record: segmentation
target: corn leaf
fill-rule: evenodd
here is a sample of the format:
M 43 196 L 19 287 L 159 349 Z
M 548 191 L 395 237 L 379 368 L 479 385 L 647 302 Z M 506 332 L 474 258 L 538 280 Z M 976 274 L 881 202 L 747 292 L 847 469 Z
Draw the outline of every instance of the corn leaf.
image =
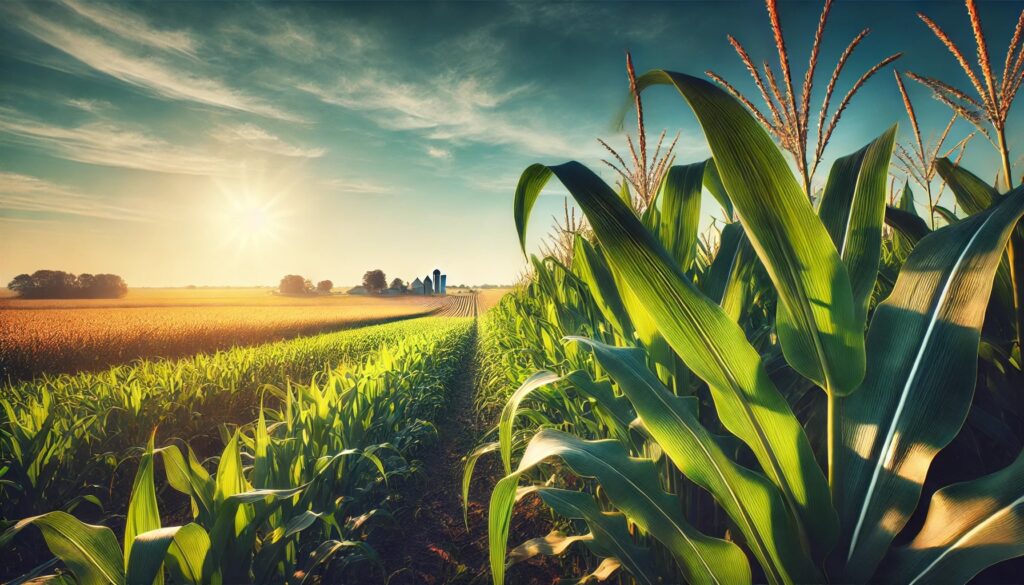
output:
M 163 582 L 163 573 L 162 568 L 170 546 L 180 527 L 166 527 L 153 529 L 137 535 L 133 540 L 131 551 L 127 556 L 126 567 L 126 583 L 133 585 L 150 585 Z
M 799 372 L 835 396 L 848 395 L 858 387 L 864 376 L 864 340 L 862 323 L 858 321 L 849 275 L 828 233 L 797 182 L 781 152 L 764 129 L 740 103 L 721 89 L 702 79 L 674 72 L 652 71 L 637 80 L 638 91 L 655 84 L 673 84 L 688 102 L 703 128 L 719 174 L 751 242 L 779 293 L 777 331 L 787 361 Z
M 1001 561 L 1024 555 L 1024 452 L 1010 466 L 987 476 L 943 488 L 933 495 L 924 526 L 908 546 L 894 550 L 886 560 L 881 573 L 887 582 L 915 585 L 919 583 L 966 583 L 982 570 Z
M 970 172 L 954 164 L 947 158 L 942 158 L 935 161 L 937 172 L 950 188 L 959 206 L 969 215 L 979 213 L 990 207 L 1001 198 L 1000 194 L 992 187 Z
M 154 451 L 155 429 L 149 438 L 146 450 L 142 456 L 139 465 L 134 481 L 128 508 L 124 538 L 124 561 L 126 571 L 132 555 L 132 550 L 137 536 L 161 528 L 161 523 L 155 488 L 154 467 Z M 158 578 L 158 583 L 162 583 L 162 574 Z
M 122 585 L 125 581 L 124 563 L 122 553 L 114 534 L 109 528 L 86 524 L 64 512 L 56 511 L 21 520 L 7 532 L 12 535 L 31 525 L 40 528 L 49 551 L 64 563 L 80 585 Z
M 888 206 L 885 211 L 885 221 L 896 231 L 895 235 L 897 239 L 896 246 L 904 255 L 908 255 L 918 241 L 930 234 L 931 230 L 923 219 L 915 214 L 899 208 Z
M 729 223 L 722 229 L 718 252 L 704 276 L 702 287 L 704 294 L 718 303 L 734 322 L 739 322 L 746 307 L 750 289 L 749 285 L 751 277 L 758 261 L 740 223 Z
M 601 510 L 592 496 L 581 492 L 545 487 L 537 489 L 537 493 L 545 504 L 563 518 L 580 519 L 586 523 L 592 538 L 586 542 L 587 547 L 599 556 L 618 560 L 640 585 L 652 585 L 657 582 L 653 568 L 653 561 L 650 551 L 634 544 L 624 515 Z
M 199 524 L 191 523 L 180 528 L 176 534 L 168 550 L 168 555 L 165 562 L 174 583 L 186 583 L 192 585 L 201 585 L 203 565 L 211 547 L 210 539 L 205 530 Z
M 711 493 L 740 530 L 771 583 L 796 583 L 821 582 L 823 578 L 802 546 L 799 531 L 794 525 L 777 488 L 764 477 L 734 463 L 719 446 L 715 439 L 697 420 L 694 407 L 695 397 L 677 397 L 668 392 L 646 366 L 642 351 L 630 348 L 616 348 L 588 339 L 576 337 L 570 339 L 583 343 L 592 348 L 596 358 L 635 407 L 646 428 L 677 467 L 692 481 Z
M 598 308 L 606 319 L 623 339 L 632 339 L 634 327 L 630 319 L 616 285 L 614 277 L 603 255 L 598 252 L 589 241 L 577 234 L 574 243 L 574 257 L 573 262 L 581 279 L 586 283 L 588 289 Z
M 865 323 L 869 301 L 876 282 L 881 252 L 882 226 L 885 213 L 886 181 L 896 133 L 896 125 L 856 152 L 836 160 L 830 172 L 818 209 L 818 214 L 826 228 L 849 274 L 858 323 Z
M 980 333 L 997 266 L 1012 229 L 1024 211 L 1024 188 L 1020 188 L 986 211 L 935 232 L 921 241 L 903 266 L 892 294 L 876 310 L 868 333 L 869 369 L 862 390 L 845 400 L 839 467 L 841 483 L 836 495 L 844 532 L 843 554 L 846 567 L 844 581 L 868 580 L 896 534 L 902 529 L 918 501 L 922 484 L 934 455 L 954 438 L 966 418 L 974 392 Z
M 661 210 L 659 236 L 666 249 L 684 271 L 688 271 L 693 263 L 696 252 L 701 206 L 702 189 L 707 161 L 686 165 L 672 166 L 667 173 L 660 191 Z
M 817 556 L 823 556 L 834 545 L 838 531 L 838 521 L 831 505 L 827 482 L 814 457 L 805 433 L 788 405 L 769 378 L 759 355 L 747 340 L 743 331 L 717 304 L 704 296 L 682 272 L 659 243 L 599 177 L 576 162 L 553 167 L 535 165 L 523 173 L 518 190 L 538 194 L 553 173 L 567 188 L 586 215 L 610 262 L 676 353 L 686 357 L 686 366 L 709 384 L 722 424 L 751 448 L 768 477 L 780 488 L 789 508 L 797 517 Z M 516 200 L 536 199 L 535 195 L 521 195 Z
M 559 431 L 543 428 L 531 440 L 516 471 L 500 480 L 492 493 L 489 516 L 490 554 L 492 574 L 496 585 L 504 584 L 504 568 L 509 527 L 519 477 L 547 459 L 560 457 L 578 476 L 595 478 L 613 505 L 622 512 L 635 524 L 661 542 L 672 554 L 688 582 L 698 584 L 741 584 L 751 582 L 750 570 L 743 553 L 735 544 L 701 534 L 684 520 L 677 498 L 662 490 L 656 468 L 651 460 L 629 458 L 619 441 L 586 441 Z

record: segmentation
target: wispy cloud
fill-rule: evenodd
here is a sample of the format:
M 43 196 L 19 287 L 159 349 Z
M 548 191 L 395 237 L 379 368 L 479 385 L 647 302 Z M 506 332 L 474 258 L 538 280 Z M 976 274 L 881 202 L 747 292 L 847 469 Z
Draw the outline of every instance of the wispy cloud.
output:
M 178 52 L 191 57 L 196 57 L 197 42 L 188 32 L 160 30 L 153 27 L 145 20 L 137 15 L 110 5 L 95 3 L 83 3 L 76 0 L 63 0 L 63 4 L 80 16 L 105 29 L 129 40 L 158 49 Z
M 337 178 L 322 181 L 321 185 L 330 191 L 340 193 L 355 194 L 376 195 L 391 194 L 395 193 L 399 190 L 389 186 L 367 181 Z
M 391 79 L 383 71 L 369 71 L 357 78 L 343 79 L 335 86 L 323 86 L 310 83 L 299 84 L 298 88 L 308 92 L 325 102 L 365 113 L 379 125 L 390 130 L 416 131 L 429 139 L 511 146 L 534 155 L 567 156 L 580 151 L 562 135 L 544 127 L 528 113 L 502 108 L 509 99 L 526 91 L 525 85 L 501 92 L 487 80 L 476 77 L 438 76 L 421 83 Z
M 113 105 L 109 102 L 103 100 L 99 100 L 79 98 L 73 98 L 63 101 L 67 106 L 90 113 L 95 113 L 113 108 Z
M 0 212 L 30 212 L 65 215 L 124 221 L 153 221 L 146 212 L 119 205 L 105 203 L 95 196 L 80 193 L 69 187 L 27 175 L 0 171 Z M 3 218 L 15 220 L 20 218 Z
M 212 132 L 212 136 L 219 141 L 231 144 L 240 144 L 250 149 L 286 157 L 317 158 L 322 157 L 327 151 L 323 148 L 307 148 L 290 143 L 281 138 L 254 124 L 244 122 L 244 124 L 220 126 Z
M 115 167 L 178 174 L 209 176 L 225 175 L 237 172 L 239 164 L 196 148 L 175 145 L 136 130 L 105 121 L 90 123 L 74 127 L 63 127 L 29 119 L 19 113 L 9 109 L 0 109 L 0 139 L 37 148 L 52 156 L 79 162 Z
M 426 150 L 428 156 L 438 159 L 450 159 L 452 155 L 451 151 L 446 149 L 441 148 L 432 146 L 428 146 Z
M 6 10 L 13 13 L 14 21 L 22 30 L 95 70 L 164 98 L 187 101 L 289 121 L 303 121 L 301 117 L 282 110 L 256 97 L 230 87 L 215 79 L 194 73 L 195 65 L 190 59 L 188 65 L 176 66 L 168 60 L 138 56 L 137 51 L 124 50 L 109 42 L 104 36 L 93 34 L 61 24 L 49 15 L 42 16 L 26 5 L 5 5 Z

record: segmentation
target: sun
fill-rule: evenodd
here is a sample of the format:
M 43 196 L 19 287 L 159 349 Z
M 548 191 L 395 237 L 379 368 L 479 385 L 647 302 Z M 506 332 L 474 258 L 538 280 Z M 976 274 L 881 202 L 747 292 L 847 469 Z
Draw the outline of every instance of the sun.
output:
M 259 191 L 245 189 L 237 191 L 221 190 L 224 195 L 223 205 L 218 215 L 220 229 L 228 242 L 235 244 L 241 249 L 272 242 L 280 239 L 284 214 L 277 204 L 277 200 Z

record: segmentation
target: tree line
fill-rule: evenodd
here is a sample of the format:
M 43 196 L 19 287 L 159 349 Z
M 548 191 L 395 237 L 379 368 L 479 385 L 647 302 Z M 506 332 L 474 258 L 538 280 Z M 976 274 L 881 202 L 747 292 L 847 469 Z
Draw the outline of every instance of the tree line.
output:
M 77 275 L 63 271 L 47 270 L 38 270 L 32 274 L 20 274 L 8 283 L 8 288 L 22 298 L 31 299 L 109 298 L 120 298 L 126 295 L 128 288 L 122 277 L 112 274 L 91 274 L 85 273 Z
M 299 275 L 290 274 L 282 278 L 279 284 L 279 293 L 289 295 L 329 294 L 333 288 L 333 282 L 329 280 L 320 281 L 314 286 L 311 280 Z M 399 278 L 394 278 L 389 286 L 385 273 L 379 269 L 366 271 L 363 277 L 362 286 L 369 293 L 380 293 L 389 288 L 403 292 L 407 292 L 407 285 Z

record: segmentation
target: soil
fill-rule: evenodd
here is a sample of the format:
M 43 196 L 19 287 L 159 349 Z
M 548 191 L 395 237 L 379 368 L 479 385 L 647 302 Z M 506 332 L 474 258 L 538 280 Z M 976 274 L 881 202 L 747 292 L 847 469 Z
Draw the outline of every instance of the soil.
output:
M 503 473 L 496 453 L 486 455 L 479 460 L 471 483 L 468 531 L 463 520 L 461 486 L 465 455 L 472 451 L 489 428 L 478 422 L 473 406 L 478 357 L 474 339 L 474 350 L 451 390 L 447 414 L 438 421 L 438 442 L 423 457 L 424 479 L 417 497 L 411 497 L 404 515 L 400 515 L 401 534 L 388 537 L 380 554 L 389 574 L 388 585 L 473 585 L 490 583 L 486 514 L 490 491 Z M 528 497 L 516 505 L 509 545 L 549 533 L 550 514 L 537 497 Z M 509 572 L 509 582 L 527 585 L 544 585 L 556 583 L 560 572 L 557 563 L 550 559 L 539 557 L 515 566 Z

